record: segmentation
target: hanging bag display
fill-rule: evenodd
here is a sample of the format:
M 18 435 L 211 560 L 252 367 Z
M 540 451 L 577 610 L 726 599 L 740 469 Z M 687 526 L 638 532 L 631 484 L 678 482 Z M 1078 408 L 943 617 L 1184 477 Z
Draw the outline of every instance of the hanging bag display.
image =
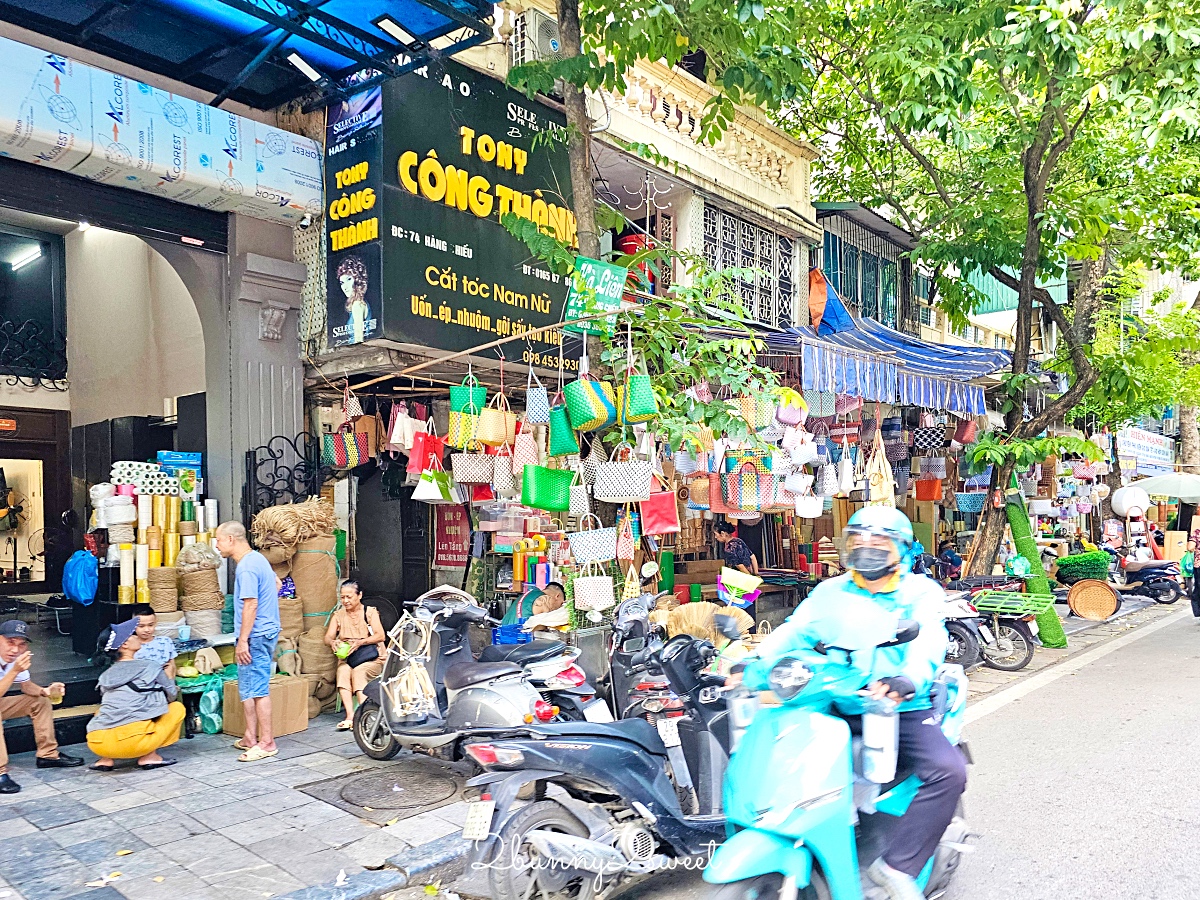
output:
M 351 423 L 348 422 L 337 431 L 322 436 L 322 460 L 325 465 L 335 469 L 350 469 L 366 463 L 371 457 L 368 433 L 354 431 Z
M 570 488 L 576 474 L 571 471 L 563 469 L 552 469 L 537 465 L 526 465 L 523 471 L 522 482 L 522 504 L 538 509 L 553 511 L 568 511 L 570 506 Z
M 859 443 L 861 424 L 860 420 L 855 419 L 837 423 L 829 427 L 830 438 L 834 443 L 846 445 Z
M 461 449 L 465 448 L 471 441 L 475 440 L 478 428 L 479 414 L 466 411 L 457 412 L 452 410 L 449 415 L 449 423 L 446 441 L 449 446 Z
M 769 470 L 764 472 L 750 462 L 744 462 L 735 472 L 722 474 L 723 497 L 727 505 L 737 511 L 760 511 L 774 502 L 774 477 Z
M 882 432 L 877 432 L 870 455 L 865 465 L 865 472 L 867 487 L 867 500 L 870 505 L 895 507 L 895 488 L 891 465 L 887 458 L 885 442 L 882 437 Z
M 393 436 L 396 432 L 396 427 L 403 409 L 405 418 L 409 418 L 404 401 L 396 401 L 391 404 L 388 422 L 384 434 L 384 442 L 382 451 L 390 453 L 408 452 L 407 448 L 401 446 L 394 441 Z
M 630 513 L 630 509 L 627 505 L 625 512 L 617 526 L 616 555 L 617 562 L 632 562 L 636 554 L 637 546 L 637 538 L 634 533 L 633 517 Z
M 616 558 L 617 530 L 615 526 L 604 527 L 597 515 L 587 513 L 580 523 L 580 530 L 566 533 L 571 550 L 571 554 L 578 566 L 594 562 L 608 563 Z
M 509 444 L 500 447 L 494 457 L 492 486 L 498 494 L 510 494 L 516 491 L 515 476 L 512 464 L 512 448 Z
M 550 407 L 548 415 L 549 419 L 549 456 L 562 456 L 578 454 L 580 450 L 580 446 L 566 407 L 562 401 L 562 393 L 556 395 L 554 405 Z
M 636 361 L 631 347 L 628 352 L 629 366 L 626 373 L 624 385 L 618 387 L 619 421 L 623 424 L 631 424 L 649 421 L 658 415 L 657 401 L 653 391 L 651 378 L 646 372 L 644 364 Z
M 931 474 L 922 474 L 915 483 L 916 497 L 917 501 L 941 501 L 943 492 L 943 483 L 941 479 Z
M 364 415 L 364 410 L 358 397 L 350 390 L 348 380 L 345 381 L 343 404 L 343 415 L 346 422 L 353 422 Z
M 639 504 L 642 528 L 645 534 L 658 535 L 675 534 L 681 531 L 677 497 L 675 491 L 664 481 L 655 476 L 649 499 Z
M 773 457 L 771 448 L 755 447 L 753 448 L 727 449 L 724 454 L 724 472 L 729 473 L 739 470 L 743 465 L 748 464 L 753 466 L 761 473 L 768 473 L 772 472 Z
M 440 460 L 435 458 L 431 461 L 430 466 L 423 471 L 412 495 L 413 500 L 433 505 L 443 505 L 455 502 L 449 475 L 443 469 Z
M 594 610 L 601 613 L 616 604 L 614 584 L 613 579 L 599 562 L 588 562 L 572 582 L 575 608 L 583 611 Z
M 723 479 L 727 477 L 728 473 L 714 473 L 708 474 L 709 489 L 708 487 L 709 509 L 715 514 L 730 516 L 738 512 L 737 508 L 728 504 L 725 498 L 725 489 Z
M 706 511 L 710 509 L 710 483 L 708 473 L 693 479 L 688 483 L 687 509 L 694 511 Z
M 569 502 L 569 514 L 581 519 L 592 512 L 590 495 L 588 486 L 583 483 L 580 471 L 575 471 L 573 482 L 570 487 Z
M 946 442 L 945 426 L 935 425 L 915 429 L 913 433 L 912 444 L 915 453 L 929 453 L 941 450 Z
M 571 424 L 578 431 L 585 433 L 602 429 L 614 424 L 616 420 L 616 406 L 611 383 L 599 381 L 587 373 L 586 356 L 581 362 L 581 373 L 578 379 L 567 384 L 563 390 L 566 406 Z
M 819 518 L 823 512 L 823 499 L 812 491 L 811 479 L 809 483 L 803 491 L 794 495 L 794 506 L 796 514 L 802 518 L 809 519 Z
M 826 463 L 820 467 L 817 478 L 817 482 L 816 493 L 822 497 L 833 497 L 837 495 L 838 491 L 838 484 L 839 480 L 837 466 L 831 463 Z
M 473 374 L 469 371 L 461 384 L 450 386 L 450 411 L 459 413 L 466 412 L 478 415 L 484 408 L 486 404 L 486 388 L 480 384 Z
M 414 434 L 412 447 L 406 469 L 408 473 L 418 475 L 428 467 L 431 460 L 435 458 L 441 460 L 445 452 L 445 441 L 435 435 L 432 419 L 425 423 L 425 429 Z
M 507 399 L 503 392 L 499 391 L 493 397 L 489 404 L 480 412 L 475 439 L 486 445 L 495 447 L 514 442 L 516 437 L 517 415 L 512 412 Z
M 456 483 L 463 484 L 491 484 L 494 478 L 496 466 L 496 457 L 488 456 L 481 442 L 473 441 L 464 452 L 450 454 L 451 472 Z
M 785 426 L 798 426 L 802 424 L 807 416 L 808 410 L 802 394 L 792 388 L 784 388 L 781 392 L 780 399 L 775 409 L 775 420 Z
M 935 478 L 944 479 L 948 477 L 947 472 L 947 465 L 945 456 L 929 456 L 921 458 L 919 464 L 921 475 L 928 475 Z
M 533 424 L 545 424 L 550 422 L 550 398 L 547 390 L 534 371 L 532 364 L 528 370 L 525 412 L 525 422 Z
M 960 420 L 955 429 L 952 440 L 952 446 L 957 444 L 956 449 L 964 447 L 976 441 L 977 427 L 976 421 L 972 418 Z
M 648 460 L 636 458 L 629 443 L 623 442 L 615 446 L 607 461 L 598 465 L 593 493 L 597 500 L 613 503 L 639 502 L 649 499 L 651 490 L 652 466 Z
M 837 465 L 838 482 L 836 496 L 848 496 L 856 487 L 855 468 L 853 459 L 848 451 L 847 446 L 843 445 L 841 458 Z
M 537 441 L 533 432 L 523 428 L 515 438 L 512 454 L 512 467 L 514 475 L 523 473 L 526 466 L 539 464 L 540 460 Z

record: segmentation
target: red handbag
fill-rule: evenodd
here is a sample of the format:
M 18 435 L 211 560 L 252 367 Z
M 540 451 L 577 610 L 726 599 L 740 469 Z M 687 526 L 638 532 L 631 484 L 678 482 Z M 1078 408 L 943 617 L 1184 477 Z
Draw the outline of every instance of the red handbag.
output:
M 942 498 L 943 484 L 941 479 L 930 477 L 921 477 L 915 482 L 916 490 L 916 499 L 919 501 L 940 501 Z
M 677 498 L 675 492 L 669 490 L 656 475 L 652 481 L 652 491 L 648 500 L 639 502 L 642 532 L 646 534 L 661 535 L 679 533 L 681 529 L 678 512 Z
M 859 443 L 861 429 L 862 425 L 861 420 L 851 420 L 846 422 L 836 423 L 829 427 L 829 434 L 831 439 L 836 443 L 844 443 L 855 444 Z
M 715 514 L 734 514 L 742 511 L 731 506 L 726 502 L 720 473 L 709 473 L 708 477 L 709 483 L 709 509 Z
M 445 452 L 445 440 L 429 433 L 418 431 L 414 437 L 412 448 L 405 472 L 419 474 L 429 467 L 431 461 L 436 458 L 440 464 Z
M 953 436 L 953 441 L 962 446 L 965 446 L 975 442 L 977 434 L 977 422 L 973 419 L 964 419 L 958 423 Z

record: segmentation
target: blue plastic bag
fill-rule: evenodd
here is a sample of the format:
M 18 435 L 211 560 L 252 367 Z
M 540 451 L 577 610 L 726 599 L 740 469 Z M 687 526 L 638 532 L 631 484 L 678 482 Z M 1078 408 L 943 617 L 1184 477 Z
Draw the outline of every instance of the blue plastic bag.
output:
M 80 550 L 74 553 L 65 564 L 62 578 L 63 590 L 67 597 L 74 602 L 86 606 L 94 601 L 98 588 L 98 559 L 88 551 Z

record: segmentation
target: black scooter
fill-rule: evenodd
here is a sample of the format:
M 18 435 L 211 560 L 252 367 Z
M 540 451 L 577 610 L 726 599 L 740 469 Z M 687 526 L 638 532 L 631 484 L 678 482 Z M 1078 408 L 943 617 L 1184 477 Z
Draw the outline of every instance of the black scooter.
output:
M 468 781 L 484 791 L 482 802 L 494 804 L 488 838 L 477 842 L 472 861 L 487 868 L 493 900 L 516 900 L 538 889 L 544 895 L 579 887 L 582 893 L 607 893 L 624 881 L 664 867 L 670 859 L 703 855 L 725 839 L 725 821 L 722 805 L 722 784 L 728 760 L 729 728 L 722 676 L 700 673 L 717 655 L 711 643 L 680 634 L 663 645 L 654 642 L 637 655 L 625 673 L 631 677 L 641 670 L 659 669 L 685 706 L 683 717 L 658 719 L 657 728 L 640 717 L 605 724 L 562 724 L 480 732 L 465 743 L 465 752 L 488 771 Z M 536 801 L 516 810 L 511 807 L 519 791 L 532 783 Z

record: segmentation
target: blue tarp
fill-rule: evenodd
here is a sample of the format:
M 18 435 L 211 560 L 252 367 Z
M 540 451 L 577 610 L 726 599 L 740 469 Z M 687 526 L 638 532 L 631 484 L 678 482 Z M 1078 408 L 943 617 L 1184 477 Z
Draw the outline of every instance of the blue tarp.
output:
M 906 335 L 873 320 L 851 317 L 833 287 L 829 287 L 826 309 L 818 332 L 809 327 L 791 329 L 767 335 L 766 341 L 772 349 L 800 350 L 802 357 L 802 381 L 804 389 L 849 394 L 869 400 L 977 415 L 986 413 L 983 388 L 969 383 L 974 379 L 1011 366 L 1011 353 L 1005 350 L 937 344 Z

